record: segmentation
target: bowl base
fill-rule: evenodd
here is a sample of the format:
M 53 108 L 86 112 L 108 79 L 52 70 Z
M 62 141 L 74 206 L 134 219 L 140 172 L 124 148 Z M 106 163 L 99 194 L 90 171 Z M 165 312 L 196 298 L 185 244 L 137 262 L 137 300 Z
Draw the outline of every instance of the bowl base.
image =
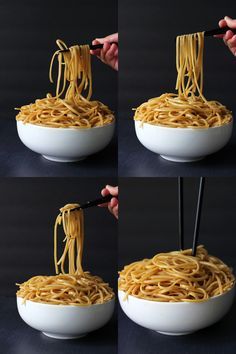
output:
M 187 335 L 193 333 L 193 331 L 187 332 L 170 332 L 156 331 L 157 332 L 161 334 L 175 336 Z
M 81 335 L 72 335 L 74 336 L 66 335 L 59 334 L 48 332 L 42 332 L 45 336 L 56 339 L 60 339 L 64 340 L 71 339 L 81 338 L 87 335 L 87 333 L 85 333 Z
M 62 158 L 51 156 L 46 155 L 42 155 L 45 159 L 56 162 L 64 162 L 62 163 L 71 162 L 81 161 L 83 160 L 87 157 L 86 156 L 74 158 Z
M 184 158 L 174 156 L 164 155 L 159 155 L 164 159 L 169 161 L 185 163 L 188 162 L 192 162 L 202 160 L 205 156 L 196 157 Z

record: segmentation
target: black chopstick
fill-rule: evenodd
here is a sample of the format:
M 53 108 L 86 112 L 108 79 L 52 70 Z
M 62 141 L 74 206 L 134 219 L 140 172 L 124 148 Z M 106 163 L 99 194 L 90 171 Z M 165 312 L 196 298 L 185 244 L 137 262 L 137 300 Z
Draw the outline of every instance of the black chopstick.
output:
M 182 250 L 184 249 L 184 227 L 183 229 L 184 222 L 184 218 L 183 199 L 183 177 L 178 177 L 178 215 L 179 225 L 178 223 L 179 229 L 179 249 Z
M 90 50 L 102 49 L 103 48 L 103 44 L 94 44 L 96 45 L 90 44 L 89 46 Z M 69 52 L 69 49 L 66 49 L 58 51 L 61 53 L 65 52 Z M 118 46 L 118 43 L 116 42 L 110 42 L 110 45 L 114 44 Z
M 91 201 L 87 201 L 86 203 L 80 205 L 80 207 L 72 209 L 70 210 L 72 211 L 81 209 L 85 209 L 90 207 L 97 206 L 101 204 L 109 202 L 114 197 L 110 194 L 107 195 Z
M 205 31 L 204 34 L 204 36 L 212 36 L 220 34 L 224 34 L 229 30 L 230 30 L 234 33 L 236 34 L 236 29 L 234 29 L 227 27 L 221 27 L 223 28 L 219 28 Z
M 192 252 L 192 256 L 196 256 L 196 251 L 198 242 L 199 234 L 200 221 L 201 217 L 202 207 L 203 198 L 205 181 L 205 177 L 201 177 L 200 180 L 199 185 L 199 189 L 196 214 L 195 221 L 195 223 L 193 239 Z
M 83 209 L 89 208 L 95 206 L 97 206 L 101 204 L 109 202 L 114 196 L 113 196 L 110 194 L 107 195 L 91 201 L 88 201 L 83 204 L 82 204 L 78 207 L 69 210 L 72 211 Z M 117 196 L 114 198 L 118 198 L 118 196 Z M 62 215 L 61 212 L 60 215 Z

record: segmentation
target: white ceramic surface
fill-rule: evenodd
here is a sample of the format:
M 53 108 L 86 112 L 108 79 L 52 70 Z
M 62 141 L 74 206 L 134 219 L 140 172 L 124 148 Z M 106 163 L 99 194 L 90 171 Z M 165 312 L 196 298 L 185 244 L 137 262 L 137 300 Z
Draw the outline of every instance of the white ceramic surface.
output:
M 23 144 L 33 151 L 43 155 L 46 159 L 58 162 L 72 162 L 82 160 L 88 156 L 98 152 L 107 146 L 111 140 L 114 133 L 115 126 L 115 122 L 104 126 L 85 129 L 63 128 L 56 128 L 40 126 L 27 123 L 25 125 L 22 121 L 17 121 L 17 128 L 18 134 Z
M 142 144 L 148 149 L 156 153 L 161 155 L 162 158 L 176 162 L 188 162 L 200 160 L 206 156 L 216 152 L 225 146 L 231 137 L 233 125 L 233 120 L 228 124 L 218 127 L 214 127 L 206 129 L 176 128 L 164 127 L 141 122 L 139 121 L 135 121 L 135 129 L 137 137 Z
M 233 302 L 235 291 L 233 287 L 230 291 L 222 295 L 212 298 L 205 302 L 197 303 L 181 302 L 175 303 L 150 301 L 137 298 L 132 296 L 128 296 L 128 299 L 124 301 L 125 292 L 119 290 L 118 293 L 119 301 L 123 311 L 133 321 L 141 326 L 158 332 L 163 334 L 172 335 L 183 335 L 188 334 L 209 326 L 220 320 L 229 310 Z
M 72 339 L 81 337 L 92 331 L 96 330 L 105 325 L 111 318 L 114 310 L 115 298 L 103 304 L 97 304 L 89 306 L 80 306 L 56 305 L 46 304 L 29 301 L 23 302 L 22 298 L 17 297 L 17 305 L 18 311 L 22 319 L 30 326 L 42 332 L 47 336 L 58 339 Z

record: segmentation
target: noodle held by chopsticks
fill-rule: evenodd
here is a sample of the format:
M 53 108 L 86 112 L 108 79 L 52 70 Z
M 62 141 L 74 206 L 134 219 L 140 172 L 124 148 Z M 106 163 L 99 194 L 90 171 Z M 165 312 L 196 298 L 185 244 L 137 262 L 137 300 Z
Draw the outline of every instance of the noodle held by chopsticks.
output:
M 212 100 L 207 100 L 203 94 L 203 61 L 204 39 L 204 31 L 197 33 L 179 36 L 176 38 L 176 66 L 177 72 L 176 89 L 179 94 L 165 93 L 158 97 L 152 98 L 140 105 L 135 111 L 134 119 L 141 122 L 168 127 L 177 128 L 207 128 L 221 126 L 229 123 L 232 119 L 232 112 L 219 102 Z
M 33 277 L 27 281 L 21 284 L 16 284 L 20 287 L 17 292 L 17 296 L 22 297 L 24 301 L 29 300 L 37 302 L 59 305 L 71 305 L 86 306 L 96 304 L 101 304 L 114 298 L 114 291 L 100 277 L 91 275 L 88 271 L 84 271 L 82 267 L 82 261 L 84 234 L 84 225 L 83 210 L 73 210 L 80 204 L 68 204 L 60 209 L 60 214 L 57 216 L 54 229 L 54 259 L 56 275 L 50 276 L 39 275 Z M 62 224 L 65 235 L 65 246 L 61 256 L 58 260 L 58 227 Z M 68 260 L 68 272 L 65 268 Z
M 88 45 L 76 45 L 68 48 L 63 41 L 57 40 L 56 42 L 59 48 L 53 55 L 51 60 L 49 76 L 51 82 L 53 82 L 53 64 L 57 57 L 58 61 L 58 71 L 56 89 L 56 95 L 47 94 L 45 98 L 36 100 L 35 102 L 18 108 L 19 112 L 16 117 L 17 120 L 27 123 L 49 127 L 60 128 L 90 128 L 110 124 L 114 119 L 114 115 L 108 107 L 99 101 L 91 100 L 92 90 L 92 79 L 90 49 Z

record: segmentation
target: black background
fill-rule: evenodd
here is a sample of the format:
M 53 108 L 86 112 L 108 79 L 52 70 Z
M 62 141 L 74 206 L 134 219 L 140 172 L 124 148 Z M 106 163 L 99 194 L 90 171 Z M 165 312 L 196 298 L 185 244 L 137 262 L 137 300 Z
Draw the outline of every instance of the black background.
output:
M 132 109 L 138 106 L 149 98 L 158 96 L 165 92 L 174 92 L 176 76 L 175 59 L 175 37 L 180 34 L 196 32 L 218 27 L 218 21 L 226 15 L 235 18 L 236 5 L 234 0 L 223 1 L 219 0 L 200 0 L 196 2 L 185 0 L 176 1 L 172 0 L 159 1 L 151 0 L 142 1 L 128 0 L 119 0 L 120 63 L 119 84 L 119 149 L 120 153 L 119 166 L 119 172 L 121 176 L 156 176 L 197 175 L 227 174 L 231 175 L 236 173 L 236 168 L 234 163 L 236 137 L 234 136 L 229 145 L 221 152 L 208 158 L 207 160 L 193 164 L 179 164 L 167 162 L 145 148 L 140 144 L 135 135 Z M 204 93 L 207 99 L 217 99 L 233 111 L 235 108 L 235 83 L 236 77 L 235 58 L 225 45 L 221 39 L 209 37 L 205 39 L 204 62 Z M 213 166 L 214 172 L 210 171 Z
M 99 169 L 106 175 L 115 175 L 115 165 L 112 160 L 116 160 L 116 150 L 115 141 L 106 151 L 106 156 L 101 152 L 100 159 L 102 163 L 98 164 L 99 156 L 81 164 L 59 164 L 45 162 L 39 155 L 29 151 L 20 141 L 17 135 L 16 128 L 14 107 L 19 107 L 34 101 L 38 98 L 43 98 L 48 92 L 55 93 L 54 86 L 49 82 L 48 75 L 50 60 L 53 53 L 57 48 L 55 42 L 57 38 L 61 38 L 69 45 L 90 43 L 95 37 L 102 37 L 117 31 L 117 2 L 102 0 L 98 2 L 94 0 L 67 1 L 55 0 L 23 0 L 19 1 L 15 0 L 4 1 L 0 0 L 0 31 L 1 53 L 0 60 L 1 80 L 0 91 L 1 101 L 0 105 L 1 115 L 1 152 L 0 156 L 1 162 L 1 176 L 64 176 L 84 175 L 86 170 L 86 175 L 101 175 Z M 117 73 L 93 56 L 92 60 L 93 82 L 93 98 L 101 101 L 109 106 L 115 112 L 117 108 Z M 107 170 L 110 163 L 111 168 Z
M 119 250 L 119 269 L 132 262 L 145 258 L 150 258 L 157 253 L 169 251 L 178 249 L 178 215 L 177 178 L 121 178 L 119 183 L 120 189 Z M 228 315 L 220 322 L 211 327 L 205 329 L 188 336 L 176 337 L 161 335 L 138 326 L 128 319 L 120 309 L 119 320 L 119 346 L 122 354 L 136 353 L 140 354 L 147 353 L 158 353 L 167 354 L 171 353 L 190 354 L 200 353 L 213 354 L 234 353 L 236 345 L 235 332 L 235 322 L 236 308 L 235 304 Z M 227 264 L 236 270 L 236 222 L 235 218 L 236 206 L 236 178 L 207 178 L 206 180 L 199 240 L 199 244 L 204 244 L 210 253 L 220 258 Z M 184 178 L 185 236 L 186 248 L 191 247 L 199 182 L 199 178 Z

